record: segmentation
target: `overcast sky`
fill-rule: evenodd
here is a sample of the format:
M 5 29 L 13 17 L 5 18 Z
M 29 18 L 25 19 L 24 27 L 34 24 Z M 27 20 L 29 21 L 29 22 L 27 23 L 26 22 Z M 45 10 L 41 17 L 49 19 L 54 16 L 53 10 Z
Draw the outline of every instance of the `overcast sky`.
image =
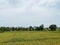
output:
M 38 25 L 45 24 L 45 26 L 49 26 L 51 24 L 58 24 L 56 25 L 60 26 L 60 0 L 0 0 L 0 26 L 31 26 L 29 25 L 33 26 Z

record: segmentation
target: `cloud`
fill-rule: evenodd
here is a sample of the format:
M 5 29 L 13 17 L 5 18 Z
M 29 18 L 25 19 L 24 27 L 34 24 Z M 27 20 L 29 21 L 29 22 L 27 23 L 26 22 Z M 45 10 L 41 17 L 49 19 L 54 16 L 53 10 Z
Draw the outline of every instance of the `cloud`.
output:
M 31 25 L 35 25 L 36 24 L 37 25 L 42 23 L 47 24 L 56 23 L 54 22 L 59 23 L 57 22 L 59 21 L 54 21 L 53 18 L 55 19 L 56 17 L 56 20 L 58 20 L 58 18 L 57 18 L 60 14 L 60 9 L 59 4 L 60 4 L 59 0 L 55 1 L 57 0 L 1 0 L 0 3 L 0 19 L 1 23 L 0 26 L 1 24 L 5 24 L 12 25 L 10 24 L 15 25 L 20 25 L 18 24 L 24 25 L 28 25 L 26 24 Z M 58 4 L 58 2 L 59 2 L 59 3 Z M 6 23 L 3 23 L 4 22 Z

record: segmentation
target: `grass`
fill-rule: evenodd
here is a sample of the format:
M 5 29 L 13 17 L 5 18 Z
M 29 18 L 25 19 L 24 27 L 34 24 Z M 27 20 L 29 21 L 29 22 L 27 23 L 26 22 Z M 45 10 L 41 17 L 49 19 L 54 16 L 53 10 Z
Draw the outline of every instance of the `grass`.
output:
M 17 31 L 13 32 L 8 32 L 0 33 L 0 45 L 60 45 L 60 31 Z

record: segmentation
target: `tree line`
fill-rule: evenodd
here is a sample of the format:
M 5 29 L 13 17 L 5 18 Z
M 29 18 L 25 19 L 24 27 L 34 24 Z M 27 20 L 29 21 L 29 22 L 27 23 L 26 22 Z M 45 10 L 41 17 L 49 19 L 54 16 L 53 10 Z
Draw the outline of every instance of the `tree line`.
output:
M 0 27 L 0 32 L 4 32 L 11 31 L 44 31 L 46 29 L 52 31 L 56 31 L 57 27 L 57 25 L 53 24 L 48 27 L 50 28 L 44 28 L 44 25 L 43 24 L 39 26 L 37 26 L 31 27 L 33 26 L 25 27 Z

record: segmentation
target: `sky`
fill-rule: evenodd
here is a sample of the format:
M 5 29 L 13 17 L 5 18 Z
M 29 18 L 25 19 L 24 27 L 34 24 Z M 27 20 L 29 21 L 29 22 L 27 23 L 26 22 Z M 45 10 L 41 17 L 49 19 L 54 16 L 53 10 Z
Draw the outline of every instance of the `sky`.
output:
M 57 24 L 55 25 L 60 26 L 60 20 L 59 22 L 60 18 L 60 0 L 0 0 L 0 26 L 7 26 L 11 27 L 15 26 L 13 27 L 24 26 L 38 26 L 42 24 L 43 24 L 47 27 L 52 24 Z

